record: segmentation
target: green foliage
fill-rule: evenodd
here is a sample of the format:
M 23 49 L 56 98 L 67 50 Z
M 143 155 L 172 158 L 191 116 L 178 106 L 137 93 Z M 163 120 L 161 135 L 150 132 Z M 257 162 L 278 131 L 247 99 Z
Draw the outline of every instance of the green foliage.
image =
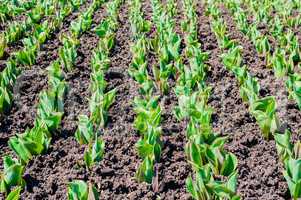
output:
M 272 62 L 274 70 L 276 77 L 283 77 L 288 74 L 286 73 L 291 73 L 293 70 L 293 66 L 291 66 L 291 63 L 287 62 L 285 54 L 285 52 L 281 50 L 277 49 L 274 54 L 272 60 Z
M 294 99 L 296 101 L 300 111 L 301 109 L 301 76 L 299 74 L 295 73 L 294 74 L 290 74 L 288 75 L 288 79 L 286 81 L 286 86 L 288 90 L 289 94 L 289 99 Z
M 23 187 L 25 186 L 25 182 L 23 178 L 22 177 L 24 170 L 24 166 L 15 159 L 13 159 L 9 156 L 4 156 L 3 161 L 3 165 L 4 169 L 0 177 L 0 192 L 9 193 L 14 186 L 19 186 Z
M 38 45 L 36 45 L 35 41 L 31 38 L 26 38 L 23 40 L 24 48 L 24 49 L 19 51 L 15 53 L 15 58 L 16 56 L 17 63 L 26 66 L 30 66 L 34 64 L 37 55 Z
M 151 23 L 143 18 L 143 13 L 141 12 L 142 6 L 141 1 L 139 0 L 135 0 L 131 1 L 131 7 L 130 14 L 129 18 L 131 23 L 131 30 L 133 35 L 135 39 L 138 39 L 142 35 L 150 31 L 151 27 Z
M 288 159 L 284 161 L 285 169 L 286 169 L 284 172 L 284 176 L 288 184 L 289 189 L 292 197 L 293 197 L 294 200 L 296 200 L 301 197 L 301 160 L 299 157 L 298 159 L 288 158 Z
M 261 129 L 264 137 L 266 139 L 270 139 L 272 135 L 271 134 L 278 130 L 279 124 L 278 117 L 277 119 L 276 112 L 276 105 L 275 98 L 270 96 L 256 100 L 253 104 L 251 104 L 249 109 L 250 109 L 251 114 L 255 117 L 257 122 Z
M 109 19 L 104 19 L 101 23 L 101 24 L 96 27 L 95 30 L 96 34 L 101 38 L 104 38 L 109 35 L 112 34 L 112 27 L 111 27 Z
M 0 77 L 0 113 L 3 113 L 8 111 L 12 102 L 13 98 L 12 91 L 12 87 L 14 84 L 16 80 L 16 77 L 19 75 L 20 71 L 17 67 L 16 62 L 12 60 L 8 60 L 6 64 L 6 65 L 5 69 L 1 72 Z
M 5 38 L 3 34 L 0 34 L 0 60 L 2 58 L 5 52 L 6 46 L 7 48 L 7 43 Z
M 195 18 L 195 0 L 184 0 L 184 4 L 186 21 L 182 22 L 182 27 L 186 34 L 185 45 L 186 45 L 185 54 L 188 60 L 187 64 L 182 64 L 181 60 L 177 63 L 178 77 L 175 92 L 178 98 L 178 106 L 175 107 L 174 114 L 178 120 L 188 120 L 186 131 L 188 141 L 185 147 L 185 151 L 188 161 L 192 167 L 194 175 L 186 180 L 186 187 L 193 199 L 201 200 L 218 199 L 216 200 L 229 199 L 241 199 L 236 195 L 237 159 L 235 155 L 224 150 L 224 145 L 227 138 L 220 136 L 212 131 L 211 121 L 213 110 L 207 103 L 211 92 L 211 88 L 206 86 L 205 82 L 207 67 L 205 63 L 208 58 L 208 54 L 201 52 L 197 34 L 197 21 Z M 242 62 L 241 50 L 241 46 L 234 46 L 235 42 L 230 40 L 226 34 L 226 27 L 224 23 L 220 18 L 220 13 L 216 6 L 213 4 L 208 6 L 206 14 L 210 14 L 213 19 L 216 23 L 212 26 L 215 31 L 218 41 L 222 48 L 229 49 L 228 53 L 223 55 L 223 61 L 227 68 L 232 70 L 236 76 L 240 78 L 242 84 L 246 75 L 244 68 L 240 66 Z M 215 177 L 219 177 L 217 181 Z
M 247 72 L 245 76 L 246 77 L 241 77 L 240 80 L 242 80 L 242 84 L 240 86 L 240 95 L 243 101 L 249 103 L 249 105 L 253 105 L 256 100 L 258 100 L 259 96 L 259 92 L 260 88 L 259 84 L 256 78 L 253 77 Z
M 134 109 L 137 114 L 134 124 L 135 128 L 141 132 L 142 133 L 146 132 L 149 127 L 149 126 L 154 127 L 160 126 L 159 125 L 161 121 L 161 109 L 158 102 L 159 98 L 160 97 L 152 97 L 148 100 L 145 100 L 137 98 L 134 99 L 134 105 L 135 105 Z
M 147 129 L 147 132 L 143 133 L 143 137 L 139 139 L 136 145 L 138 152 L 139 156 L 143 158 L 144 159 L 147 157 L 151 158 L 153 160 L 159 161 L 161 153 L 161 147 L 162 145 L 160 139 L 161 132 L 161 128 L 159 127 L 154 128 L 152 127 Z
M 135 128 L 140 131 L 141 137 L 136 144 L 136 147 L 138 151 L 139 156 L 143 158 L 143 162 L 139 167 L 136 174 L 136 178 L 140 181 L 144 181 L 151 184 L 152 178 L 154 174 L 153 170 L 153 166 L 155 161 L 159 161 L 161 153 L 162 143 L 160 139 L 161 133 L 161 129 L 159 126 L 161 119 L 161 111 L 160 107 L 158 103 L 158 97 L 152 97 L 148 100 L 146 100 L 135 98 L 134 102 L 136 107 L 134 109 L 137 114 L 134 124 Z
M 279 156 L 282 161 L 286 160 L 288 158 L 293 156 L 293 146 L 290 141 L 291 137 L 291 132 L 289 130 L 285 130 L 285 132 L 284 134 L 276 133 L 274 136 L 274 137 L 276 144 L 277 151 Z
M 270 44 L 268 40 L 267 36 L 263 36 L 258 38 L 257 38 L 255 46 L 258 53 L 260 54 L 264 54 L 266 57 L 267 55 L 270 51 L 271 47 L 270 48 Z
M 154 169 L 153 171 L 154 165 L 154 160 L 149 157 L 146 157 L 140 165 L 138 169 L 137 170 L 136 175 L 135 175 L 137 180 L 140 182 L 142 182 L 151 183 L 154 175 Z
M 35 40 L 38 44 L 42 44 L 45 43 L 46 40 L 50 32 L 50 27 L 49 29 L 50 23 L 49 25 L 48 21 L 44 21 L 41 25 L 37 25 L 33 34 L 35 35 L 33 36 Z
M 6 200 L 19 200 L 20 198 L 20 194 L 22 189 L 20 186 L 16 187 L 13 191 L 12 190 L 6 198 Z
M 232 200 L 238 200 L 241 198 L 235 194 L 237 178 L 237 174 L 235 173 L 230 176 L 225 182 L 218 181 L 213 179 L 212 175 L 212 171 L 208 165 L 205 165 L 199 169 L 198 170 L 195 175 L 195 180 L 192 179 L 192 177 L 188 177 L 186 181 L 186 185 L 187 189 L 192 196 L 194 200 L 205 200 L 214 199 L 221 200 L 225 199 Z
M 84 154 L 84 160 L 87 167 L 89 168 L 97 162 L 100 162 L 103 158 L 105 148 L 105 144 L 103 140 L 103 139 L 95 137 L 94 143 L 90 143 L 87 147 Z
M 68 199 L 71 200 L 99 200 L 99 198 L 100 198 L 96 188 L 90 183 L 88 184 L 81 180 L 74 180 L 68 184 Z
M 227 52 L 228 53 L 222 54 L 222 57 L 223 63 L 227 70 L 235 71 L 234 70 L 234 69 L 241 66 L 242 62 L 242 50 L 243 50 L 242 46 L 236 46 L 232 48 Z
M 211 115 L 213 111 L 207 104 L 211 89 L 210 88 L 206 88 L 206 89 L 194 92 L 188 96 L 189 95 L 182 95 L 178 97 L 178 106 L 176 106 L 174 111 L 176 116 L 178 120 L 182 120 L 184 118 L 189 117 L 194 121 L 202 124 L 202 127 L 206 127 L 210 126 Z
M 92 72 L 95 73 L 99 71 L 107 71 L 110 65 L 110 60 L 108 54 L 100 49 L 95 50 L 97 51 L 93 51 L 91 62 L 91 64 Z
M 291 136 L 290 130 L 286 130 L 285 133 L 281 134 L 282 133 L 276 133 L 274 137 L 275 137 L 276 145 L 278 154 L 281 160 L 284 164 L 284 171 L 283 173 L 288 185 L 290 192 L 291 195 L 294 200 L 296 200 L 301 197 L 300 189 L 301 187 L 301 142 L 297 141 L 294 145 L 290 142 Z
M 226 25 L 222 19 L 220 18 L 218 18 L 218 19 L 212 22 L 212 29 L 215 34 L 219 44 L 220 48 L 225 49 L 229 49 L 235 46 L 235 41 L 230 39 L 226 34 L 227 30 Z
M 139 89 L 140 93 L 145 96 L 150 97 L 153 91 L 153 83 L 149 75 L 148 76 L 147 66 L 148 64 L 146 59 L 147 43 L 145 36 L 140 36 L 142 37 L 138 38 L 134 45 L 133 44 L 131 48 L 132 56 L 132 62 L 128 71 L 130 76 L 136 80 L 139 84 L 140 88 Z
M 92 23 L 92 18 L 94 10 L 93 6 L 92 8 L 91 6 L 85 13 L 81 14 L 77 21 L 72 21 L 71 24 L 71 32 L 73 36 L 73 37 L 78 38 L 82 35 L 81 34 L 88 30 L 91 27 Z
M 48 130 L 52 132 L 53 131 L 57 129 L 60 125 L 61 120 L 63 115 L 63 111 L 59 110 L 61 103 L 62 99 L 59 98 L 56 93 L 55 93 L 51 91 L 42 91 L 39 96 L 39 103 L 37 109 L 37 116 L 36 123 L 39 124 L 44 124 L 47 126 Z
M 78 127 L 76 132 L 75 133 L 75 137 L 79 144 L 90 144 L 93 139 L 95 135 L 93 128 L 93 125 L 89 118 L 85 115 L 79 115 L 78 118 Z
M 21 38 L 21 37 L 23 34 L 25 30 L 25 25 L 23 24 L 18 24 L 18 23 L 14 21 L 15 22 L 10 23 L 8 26 L 7 30 L 4 32 L 6 41 L 8 44 L 12 43 L 16 41 Z
M 249 29 L 249 25 L 248 25 L 246 13 L 241 9 L 239 9 L 239 11 L 234 13 L 234 18 L 237 24 L 237 26 L 239 29 L 239 30 L 245 34 L 247 34 L 249 30 L 247 29 Z
M 169 89 L 168 86 L 168 78 L 175 74 L 175 68 L 174 64 L 180 59 L 180 50 L 181 38 L 174 30 L 175 26 L 175 22 L 172 18 L 173 13 L 169 13 L 169 11 L 172 12 L 172 8 L 168 9 L 167 8 L 167 12 L 158 13 L 157 17 L 161 19 L 156 22 L 157 35 L 151 42 L 150 44 L 153 50 L 158 54 L 159 60 L 159 66 L 152 66 L 152 70 L 157 88 L 162 94 L 167 94 Z M 153 3 L 159 5 L 153 5 L 153 10 L 156 7 L 160 7 L 159 2 Z
M 48 68 L 48 73 L 49 87 L 48 91 L 42 91 L 39 96 L 39 103 L 37 109 L 37 113 L 36 124 L 45 124 L 48 130 L 51 132 L 58 129 L 64 112 L 64 98 L 67 91 L 67 85 L 65 81 L 58 61 L 54 61 Z
M 27 163 L 32 159 L 33 155 L 39 155 L 43 152 L 48 149 L 50 142 L 51 139 L 47 129 L 41 125 L 37 126 L 34 126 L 34 128 L 25 130 L 25 133 L 14 136 L 10 138 L 8 143 L 10 147 L 18 156 L 24 163 Z
M 114 89 L 110 91 L 105 93 L 106 83 L 104 79 L 104 75 L 103 72 L 99 71 L 91 75 L 91 84 L 90 88 L 92 93 L 92 95 L 90 99 L 89 106 L 91 115 L 90 117 L 93 123 L 97 124 L 99 126 L 104 127 L 107 121 L 108 115 L 108 111 L 115 99 L 116 93 L 116 89 Z
M 68 37 L 64 37 L 62 38 L 63 48 L 62 46 L 59 50 L 59 54 L 61 65 L 65 66 L 64 67 L 67 71 L 71 71 L 72 70 L 76 60 L 77 56 L 77 47 L 79 43 L 77 39 L 72 38 Z

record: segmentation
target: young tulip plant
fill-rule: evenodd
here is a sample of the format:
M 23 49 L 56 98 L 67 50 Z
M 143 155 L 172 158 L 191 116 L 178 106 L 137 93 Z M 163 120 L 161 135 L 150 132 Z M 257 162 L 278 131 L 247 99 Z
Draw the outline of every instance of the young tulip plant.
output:
M 157 33 L 156 37 L 152 40 L 151 44 L 152 48 L 157 54 L 159 58 L 159 66 L 152 66 L 152 70 L 156 84 L 158 90 L 163 94 L 167 94 L 169 89 L 168 86 L 168 79 L 175 74 L 175 65 L 176 61 L 180 59 L 180 49 L 181 39 L 179 35 L 174 31 L 175 25 L 174 18 L 173 20 L 175 2 L 171 1 L 169 3 L 170 8 L 166 9 L 168 11 L 154 11 L 154 15 L 158 14 L 158 16 L 154 17 Z M 160 2 L 152 1 L 153 9 L 160 8 Z
M 277 151 L 280 158 L 284 165 L 284 169 L 283 173 L 288 185 L 288 186 L 291 196 L 294 200 L 301 198 L 301 194 L 300 190 L 301 186 L 301 144 L 299 140 L 295 144 L 291 143 L 291 133 L 288 129 L 283 133 L 276 133 L 274 137 L 275 139 Z
M 216 5 L 212 4 L 209 4 L 207 10 L 206 9 L 206 14 L 211 16 L 213 20 L 212 23 L 212 29 L 216 36 L 219 46 L 223 49 L 228 49 L 234 46 L 235 45 L 235 41 L 230 39 L 228 35 L 226 34 L 227 30 L 226 24 L 220 16 L 221 14 L 219 10 Z
M 19 51 L 15 53 L 15 57 L 17 61 L 18 64 L 25 66 L 29 66 L 33 65 L 36 59 L 38 50 L 38 46 L 35 42 L 33 38 L 25 38 L 24 40 L 23 38 L 24 49 Z
M 213 132 L 211 124 L 211 117 L 213 110 L 207 103 L 210 95 L 211 88 L 205 85 L 207 67 L 205 63 L 209 56 L 200 50 L 201 45 L 198 41 L 197 32 L 197 20 L 195 20 L 196 0 L 184 0 L 184 8 L 185 18 L 182 27 L 185 34 L 185 43 L 186 47 L 185 52 L 186 59 L 188 60 L 188 66 L 180 63 L 178 68 L 179 74 L 175 91 L 178 98 L 178 104 L 173 111 L 178 120 L 188 119 L 188 125 L 186 130 L 188 142 L 185 147 L 185 152 L 187 156 L 188 160 L 192 167 L 194 175 L 187 178 L 186 182 L 186 186 L 193 199 L 200 200 L 219 199 L 217 200 L 228 199 L 241 199 L 236 193 L 237 171 L 237 160 L 235 155 L 224 150 L 224 145 L 227 138 L 220 136 Z M 222 181 L 217 180 L 215 176 L 223 176 Z
M 141 0 L 134 0 L 131 2 L 130 13 L 129 17 L 131 24 L 131 28 L 132 34 L 134 39 L 137 39 L 143 37 L 145 33 L 149 32 L 151 27 L 151 22 L 147 20 L 144 19 L 143 15 L 142 11 L 141 13 L 142 5 Z
M 75 134 L 75 137 L 77 141 L 78 141 L 80 145 L 87 145 L 85 150 L 84 157 L 84 161 L 87 168 L 88 169 L 89 169 L 96 163 L 101 161 L 103 157 L 104 154 L 105 144 L 102 138 L 98 136 L 97 132 L 94 131 L 94 129 L 93 122 L 85 115 L 80 115 L 78 118 L 78 128 Z
M 294 99 L 297 104 L 299 108 L 300 111 L 301 109 L 301 75 L 297 73 L 293 73 L 288 75 L 288 79 L 286 81 L 286 86 L 288 90 L 289 94 L 289 99 Z
M 91 76 L 91 89 L 92 95 L 90 99 L 90 108 L 91 114 L 90 118 L 95 124 L 99 124 L 100 127 L 104 127 L 106 124 L 108 117 L 108 111 L 113 102 L 114 102 L 116 94 L 116 89 L 111 90 L 107 92 L 105 92 L 106 86 L 106 82 L 104 78 L 104 72 L 100 71 L 99 72 L 93 73 Z
M 79 116 L 78 127 L 75 136 L 80 145 L 86 145 L 84 156 L 84 161 L 88 170 L 92 168 L 97 163 L 101 161 L 103 157 L 105 148 L 105 144 L 103 140 L 99 135 L 98 131 L 100 127 L 104 127 L 108 119 L 108 111 L 115 99 L 116 93 L 116 89 L 106 92 L 106 88 L 105 73 L 109 67 L 110 63 L 109 55 L 114 43 L 114 34 L 117 28 L 118 22 L 118 17 L 117 19 L 119 8 L 123 1 L 117 0 L 107 4 L 107 9 L 111 9 L 111 15 L 106 18 L 96 29 L 96 33 L 99 37 L 99 46 L 94 50 L 91 62 L 91 67 L 92 71 L 90 84 L 91 96 L 89 103 L 90 112 L 90 116 L 82 115 Z M 115 22 L 111 24 L 107 22 L 110 21 Z
M 0 113 L 2 114 L 8 111 L 12 103 L 13 99 L 13 86 L 15 82 L 17 77 L 20 73 L 20 70 L 18 69 L 15 61 L 10 59 L 6 64 L 6 66 L 2 72 L 0 74 Z
M 76 38 L 68 36 L 63 36 L 62 39 L 63 46 L 59 49 L 59 55 L 62 67 L 63 66 L 69 72 L 73 70 L 77 56 L 77 49 L 79 45 L 79 40 Z
M 153 91 L 153 82 L 150 77 L 147 70 L 148 64 L 146 58 L 149 45 L 149 40 L 147 39 L 145 34 L 150 31 L 151 26 L 150 22 L 144 19 L 141 10 L 141 0 L 136 0 L 132 2 L 131 8 L 130 17 L 133 39 L 135 40 L 131 46 L 132 62 L 128 71 L 130 76 L 139 83 L 140 88 L 139 90 L 141 95 L 145 96 L 150 99 Z
M 24 166 L 16 159 L 14 159 L 9 156 L 4 156 L 3 159 L 3 166 L 4 168 L 2 174 L 1 172 L 0 181 L 0 192 L 7 194 L 10 194 L 13 188 L 17 186 L 19 186 L 24 187 L 26 183 L 22 176 L 23 176 L 24 170 Z
M 134 109 L 137 115 L 135 119 L 134 126 L 141 136 L 136 145 L 138 154 L 143 160 L 141 164 L 138 167 L 136 174 L 136 179 L 140 182 L 152 183 L 155 172 L 155 163 L 159 161 L 160 159 L 162 148 L 160 123 L 161 119 L 161 109 L 158 96 L 153 96 L 154 88 L 154 84 L 148 73 L 146 56 L 150 46 L 150 41 L 146 38 L 146 34 L 150 31 L 151 23 L 144 19 L 141 9 L 142 4 L 141 0 L 136 0 L 131 3 L 130 12 L 130 18 L 133 41 L 131 48 L 132 56 L 132 62 L 129 71 L 130 76 L 137 82 L 140 88 L 139 90 L 141 97 L 136 97 L 134 100 Z M 156 1 L 156 6 L 158 6 L 160 2 Z
M 160 126 L 161 120 L 161 109 L 159 103 L 159 97 L 154 96 L 149 99 L 145 99 L 137 98 L 134 99 L 134 109 L 137 115 L 134 122 L 134 126 L 140 133 L 141 137 L 136 144 L 136 146 L 139 155 L 144 161 L 140 164 L 136 173 L 136 177 L 139 182 L 143 182 L 152 183 L 153 176 L 155 175 L 154 171 L 154 167 L 155 163 L 159 161 L 161 156 L 162 147 L 162 143 L 160 138 L 162 130 Z
M 97 191 L 96 187 L 91 184 L 93 183 L 87 183 L 81 180 L 74 180 L 68 184 L 68 200 L 98 200 L 100 199 L 99 194 Z

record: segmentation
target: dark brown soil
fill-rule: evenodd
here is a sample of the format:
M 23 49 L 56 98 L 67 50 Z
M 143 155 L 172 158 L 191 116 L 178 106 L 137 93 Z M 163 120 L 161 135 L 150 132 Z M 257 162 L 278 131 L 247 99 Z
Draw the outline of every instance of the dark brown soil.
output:
M 177 103 L 177 99 L 172 88 L 169 94 L 161 98 L 163 139 L 164 145 L 161 161 L 156 164 L 157 184 L 149 185 L 137 182 L 134 177 L 138 165 L 141 161 L 136 152 L 135 144 L 140 137 L 133 127 L 135 115 L 132 104 L 134 97 L 139 96 L 137 83 L 129 76 L 127 71 L 131 61 L 130 45 L 132 40 L 128 14 L 128 1 L 121 6 L 119 17 L 119 27 L 116 37 L 116 44 L 111 53 L 111 65 L 106 75 L 108 90 L 116 88 L 117 94 L 116 99 L 109 112 L 109 120 L 105 129 L 101 130 L 106 146 L 104 159 L 90 171 L 85 170 L 83 163 L 83 156 L 84 148 L 77 143 L 74 137 L 78 114 L 89 114 L 88 106 L 90 75 L 90 60 L 92 50 L 97 46 L 98 38 L 93 31 L 87 32 L 81 37 L 77 63 L 73 72 L 66 74 L 66 80 L 70 89 L 65 102 L 65 114 L 61 128 L 53 138 L 50 148 L 46 154 L 39 156 L 32 160 L 26 168 L 25 179 L 28 185 L 22 195 L 22 199 L 67 199 L 67 183 L 75 179 L 80 179 L 94 183 L 101 195 L 101 199 L 112 199 L 116 200 L 133 199 L 190 199 L 189 195 L 186 190 L 185 181 L 191 170 L 184 153 L 186 123 L 177 121 L 172 113 L 173 108 Z M 262 137 L 261 132 L 254 118 L 250 116 L 247 105 L 243 104 L 239 95 L 239 90 L 235 77 L 224 69 L 219 57 L 222 53 L 218 46 L 216 39 L 210 27 L 210 18 L 204 15 L 204 9 L 203 5 L 198 5 L 199 25 L 199 39 L 202 44 L 202 50 L 210 53 L 208 79 L 207 84 L 213 88 L 209 103 L 214 109 L 213 120 L 213 127 L 216 132 L 229 137 L 226 148 L 237 156 L 239 163 L 238 191 L 242 198 L 248 200 L 280 200 L 289 199 L 287 185 L 282 175 L 282 166 L 278 160 L 274 141 L 265 141 Z M 68 17 L 62 29 L 42 47 L 37 64 L 33 66 L 31 70 L 25 70 L 16 87 L 16 100 L 12 110 L 0 123 L 0 156 L 11 152 L 7 146 L 8 138 L 18 133 L 22 133 L 26 127 L 32 127 L 36 111 L 35 106 L 38 101 L 38 93 L 47 86 L 47 80 L 45 68 L 58 57 L 57 52 L 60 43 L 58 39 L 60 34 L 67 32 L 71 21 L 78 17 L 79 11 Z M 228 26 L 231 37 L 237 39 L 244 48 L 244 61 L 251 73 L 257 77 L 262 88 L 260 92 L 261 96 L 275 95 L 278 103 L 278 114 L 283 125 L 292 129 L 295 137 L 300 128 L 301 116 L 294 103 L 286 102 L 287 97 L 282 80 L 276 80 L 271 69 L 267 69 L 264 65 L 264 60 L 257 55 L 252 43 L 237 30 L 228 12 L 224 9 L 223 16 Z M 95 14 L 93 21 L 93 26 L 100 23 L 106 15 L 105 9 L 101 8 Z M 145 1 L 142 6 L 147 19 L 151 20 L 152 12 L 150 1 Z M 156 54 L 151 53 L 148 57 L 149 66 L 157 64 Z M 177 17 L 176 31 L 181 35 L 180 23 L 182 16 L 181 10 Z M 169 81 L 171 88 L 176 84 L 172 77 Z M 155 30 L 154 26 L 149 36 L 153 38 Z M 87 3 L 80 10 L 87 8 Z M 0 161 L 0 171 L 2 168 L 2 161 Z

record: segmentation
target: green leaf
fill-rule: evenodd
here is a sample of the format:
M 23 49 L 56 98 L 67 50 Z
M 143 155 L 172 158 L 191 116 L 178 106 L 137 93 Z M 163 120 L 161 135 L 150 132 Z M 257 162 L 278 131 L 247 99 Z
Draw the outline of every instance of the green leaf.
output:
M 235 172 L 236 169 L 238 164 L 238 161 L 235 155 L 231 153 L 227 153 L 225 159 L 222 165 L 221 174 L 225 176 L 229 176 L 234 172 Z
M 19 200 L 20 198 L 20 193 L 22 189 L 21 187 L 16 187 L 14 190 L 9 193 L 9 194 L 6 198 L 6 200 Z
M 99 195 L 97 192 L 96 188 L 91 184 L 89 184 L 89 187 L 84 181 L 80 180 L 74 180 L 68 184 L 68 199 L 71 200 L 99 200 Z
M 95 136 L 94 130 L 93 129 L 93 125 L 89 119 L 86 115 L 79 115 L 78 118 L 78 127 L 75 133 L 75 137 L 79 144 L 88 144 L 92 141 Z
M 154 175 L 153 166 L 153 159 L 146 157 L 140 165 L 136 173 L 136 177 L 139 182 L 144 182 L 151 183 Z
M 265 139 L 269 139 L 272 135 L 271 134 L 278 130 L 279 124 L 278 119 L 276 113 L 276 102 L 274 97 L 269 96 L 257 100 L 251 105 L 250 106 L 250 111 L 253 116 L 254 116 L 262 131 L 263 135 Z
M 101 138 L 97 138 L 97 136 L 92 146 L 91 142 L 86 149 L 84 155 L 84 160 L 88 168 L 92 168 L 90 167 L 96 162 L 100 162 L 102 160 L 104 153 L 105 144 L 103 140 Z
M 290 141 L 291 135 L 290 131 L 287 129 L 286 129 L 284 134 L 276 133 L 275 132 L 274 137 L 276 144 L 276 146 L 278 154 L 283 162 L 285 160 L 289 157 L 293 155 L 292 154 L 293 147 Z
M 9 193 L 12 187 L 17 186 L 25 187 L 25 182 L 22 177 L 24 172 L 24 166 L 20 164 L 17 160 L 13 159 L 9 156 L 4 156 L 3 161 L 4 170 L 0 177 L 0 192 L 2 192 Z
M 2 34 L 0 34 L 0 59 L 3 57 L 5 50 L 7 46 L 6 40 L 4 35 Z

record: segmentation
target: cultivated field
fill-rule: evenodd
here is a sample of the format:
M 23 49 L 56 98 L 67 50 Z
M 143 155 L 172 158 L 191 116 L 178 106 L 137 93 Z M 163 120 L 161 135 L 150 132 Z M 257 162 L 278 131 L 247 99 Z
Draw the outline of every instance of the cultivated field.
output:
M 99 0 L 0 0 L 0 157 L 0 199 L 14 200 L 21 199 L 119 200 L 130 199 L 142 199 L 251 200 L 284 200 L 301 198 L 301 89 L 301 56 L 300 52 L 301 32 L 301 1 L 295 0 Z

